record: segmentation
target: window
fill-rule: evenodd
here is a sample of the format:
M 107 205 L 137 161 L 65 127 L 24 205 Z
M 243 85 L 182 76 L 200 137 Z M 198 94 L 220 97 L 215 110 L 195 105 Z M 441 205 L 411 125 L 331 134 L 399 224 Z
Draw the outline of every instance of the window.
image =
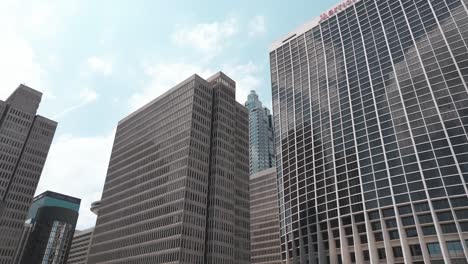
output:
M 378 248 L 377 250 L 379 259 L 384 259 L 386 258 L 385 249 L 383 248 Z
M 419 244 L 414 244 L 416 245 L 410 245 L 410 249 L 412 257 L 413 256 L 421 256 L 422 254 L 422 250 Z
M 416 204 L 414 206 L 416 212 L 420 212 L 429 211 L 429 206 L 427 202 L 422 203 Z
M 382 210 L 382 213 L 384 217 L 388 217 L 395 216 L 395 212 L 393 208 L 389 208 L 389 209 Z
M 462 210 L 459 210 L 455 211 L 456 215 L 458 219 L 468 219 L 468 210 L 466 209 Z
M 451 223 L 452 224 L 443 224 L 441 225 L 442 231 L 444 234 L 451 233 L 456 233 L 457 231 L 455 224 Z
M 372 230 L 376 231 L 377 230 L 381 230 L 381 223 L 379 222 L 372 222 L 371 224 Z
M 374 234 L 376 242 L 377 241 L 383 241 L 383 236 L 381 232 L 376 233 Z
M 460 241 L 447 241 L 446 243 L 449 254 L 452 257 L 464 257 L 464 253 L 463 248 Z
M 391 240 L 398 239 L 399 239 L 399 234 L 397 230 L 392 230 L 394 231 L 389 231 L 389 236 Z
M 392 228 L 397 227 L 397 223 L 395 219 L 391 219 L 389 220 L 384 221 L 386 222 L 387 229 L 388 228 Z
M 441 212 L 437 213 L 437 217 L 439 221 L 448 221 L 453 220 L 453 216 L 451 212 L 452 211 L 449 211 L 445 212 Z
M 368 243 L 367 236 L 366 235 L 362 235 L 360 236 L 361 244 L 367 244 Z
M 440 244 L 437 242 L 433 243 L 427 243 L 427 248 L 430 256 L 439 256 L 441 255 L 441 251 Z
M 369 218 L 370 220 L 379 219 L 380 216 L 379 211 L 375 211 L 373 212 L 369 212 Z
M 423 234 L 427 236 L 430 235 L 435 235 L 436 233 L 435 227 L 433 226 L 424 226 L 426 227 L 422 227 Z
M 369 251 L 368 250 L 364 250 L 363 253 L 364 261 L 369 261 L 370 259 Z
M 403 225 L 406 226 L 413 225 L 415 224 L 414 219 L 412 216 L 408 216 L 410 217 L 406 217 L 402 218 Z
M 400 215 L 409 214 L 412 212 L 411 206 L 409 205 L 407 206 L 402 206 L 398 208 Z
M 420 224 L 430 223 L 434 222 L 432 220 L 432 216 L 429 214 L 422 214 L 424 215 L 419 215 L 418 217 Z
M 394 257 L 397 258 L 403 257 L 403 252 L 401 247 L 399 246 L 395 247 L 392 248 Z
M 409 237 L 417 237 L 417 232 L 415 228 L 409 228 L 405 230 L 406 232 L 406 236 Z

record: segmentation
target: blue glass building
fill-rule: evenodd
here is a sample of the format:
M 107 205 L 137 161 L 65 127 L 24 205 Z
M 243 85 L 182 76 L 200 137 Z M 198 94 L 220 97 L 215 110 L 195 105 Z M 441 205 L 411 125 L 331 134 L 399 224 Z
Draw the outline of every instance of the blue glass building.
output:
M 26 222 L 27 228 L 30 232 L 27 237 L 27 242 L 24 243 L 24 248 L 18 248 L 17 255 L 18 263 L 24 264 L 47 263 L 67 263 L 68 255 L 74 233 L 81 201 L 80 199 L 49 191 L 47 191 L 34 198 L 33 202 L 28 213 L 28 218 Z
M 249 157 L 250 175 L 255 173 L 275 166 L 275 160 L 273 142 L 273 134 L 272 117 L 269 109 L 263 106 L 255 91 L 251 91 L 245 104 L 246 108 L 249 110 Z

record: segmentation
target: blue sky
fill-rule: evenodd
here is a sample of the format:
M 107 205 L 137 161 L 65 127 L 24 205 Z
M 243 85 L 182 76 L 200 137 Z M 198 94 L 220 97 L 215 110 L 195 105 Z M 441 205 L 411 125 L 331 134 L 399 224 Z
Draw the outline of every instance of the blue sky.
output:
M 37 192 L 50 190 L 82 198 L 82 207 L 78 224 L 79 229 L 94 226 L 95 218 L 89 210 L 90 203 L 100 198 L 111 149 L 114 132 L 117 122 L 128 114 L 194 73 L 206 78 L 220 69 L 237 81 L 237 100 L 243 103 L 249 91 L 253 89 L 258 92 L 262 101 L 270 108 L 271 100 L 268 54 L 270 44 L 337 3 L 337 0 L 304 0 L 208 1 L 154 0 L 150 1 L 68 0 L 47 0 L 27 1 L 1 0 L 0 5 L 0 98 L 5 99 L 21 82 L 45 93 L 38 114 L 57 120 L 59 124 Z

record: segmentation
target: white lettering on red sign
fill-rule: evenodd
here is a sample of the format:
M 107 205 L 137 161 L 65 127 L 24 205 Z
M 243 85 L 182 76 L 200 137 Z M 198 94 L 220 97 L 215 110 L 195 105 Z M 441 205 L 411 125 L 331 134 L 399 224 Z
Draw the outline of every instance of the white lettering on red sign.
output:
M 344 1 L 328 11 L 320 15 L 320 22 L 324 21 L 337 14 L 349 7 L 360 1 L 361 0 L 346 0 Z

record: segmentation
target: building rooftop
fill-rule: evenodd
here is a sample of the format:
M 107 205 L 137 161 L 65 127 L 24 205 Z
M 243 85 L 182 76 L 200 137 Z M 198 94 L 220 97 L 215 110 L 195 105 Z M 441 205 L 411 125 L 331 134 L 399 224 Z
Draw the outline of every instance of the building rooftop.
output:
M 35 217 L 39 208 L 46 207 L 59 207 L 71 210 L 78 212 L 80 207 L 81 199 L 66 195 L 50 191 L 47 191 L 39 195 L 34 198 L 28 213 L 27 220 L 31 219 Z

